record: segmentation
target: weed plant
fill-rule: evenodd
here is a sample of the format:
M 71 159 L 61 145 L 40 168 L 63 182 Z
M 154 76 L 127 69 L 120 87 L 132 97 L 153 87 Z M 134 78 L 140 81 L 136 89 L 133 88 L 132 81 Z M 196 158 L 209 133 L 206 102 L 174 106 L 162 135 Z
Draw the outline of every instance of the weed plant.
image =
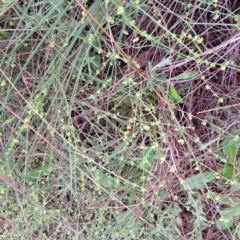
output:
M 240 239 L 240 197 L 239 166 L 240 74 L 240 1 L 220 0 L 191 0 L 187 1 L 173 0 L 125 0 L 76 0 L 34 1 L 1 0 L 0 9 L 0 213 L 0 239 L 9 239 L 185 239 Z

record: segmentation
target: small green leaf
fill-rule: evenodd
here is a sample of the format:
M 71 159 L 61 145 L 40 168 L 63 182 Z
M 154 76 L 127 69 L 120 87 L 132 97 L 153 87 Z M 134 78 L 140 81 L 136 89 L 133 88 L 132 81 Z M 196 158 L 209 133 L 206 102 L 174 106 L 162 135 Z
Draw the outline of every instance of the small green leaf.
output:
M 155 74 L 156 74 L 156 71 L 153 70 L 153 68 L 152 64 L 148 61 L 148 69 L 151 75 L 154 73 Z M 154 71 L 154 72 L 153 73 L 153 71 Z M 155 75 L 155 76 L 156 76 L 157 75 Z
M 32 178 L 36 180 L 37 180 L 42 177 L 46 174 L 49 173 L 52 169 L 50 164 L 44 164 L 40 166 L 27 172 L 25 176 L 25 177 L 29 179 Z
M 206 144 L 202 144 L 201 143 L 200 148 L 201 151 L 207 149 L 211 144 L 216 142 L 219 141 L 219 137 L 218 137 L 214 139 L 209 141 L 210 142 L 204 143 Z
M 153 70 L 153 68 L 150 62 L 148 62 L 148 69 L 151 77 L 150 78 L 147 82 L 147 86 L 149 86 L 155 79 L 156 81 L 156 72 L 157 71 Z
M 99 177 L 99 184 L 100 184 L 105 188 L 110 188 L 114 186 L 114 178 L 108 175 L 102 173 L 98 173 Z
M 233 139 L 233 137 L 229 136 L 224 140 L 223 145 L 223 151 L 229 159 L 230 163 L 233 164 L 234 164 L 235 156 L 236 158 L 237 147 L 236 143 Z
M 148 87 L 151 83 L 152 85 L 152 82 L 155 80 L 152 76 L 149 80 L 148 78 L 147 85 Z
M 152 164 L 155 157 L 155 156 L 154 152 L 150 149 L 144 149 L 140 155 L 139 163 L 138 164 L 138 168 L 142 170 L 146 170 L 150 168 Z
M 99 43 L 98 39 L 96 37 L 96 39 L 92 41 L 92 45 L 95 51 L 97 51 L 100 46 Z
M 163 67 L 170 64 L 171 62 L 170 57 L 166 58 L 159 62 L 154 68 L 154 69 L 158 68 Z
M 166 80 L 168 76 L 166 74 L 162 74 L 158 75 L 156 73 L 155 67 L 152 66 L 150 62 L 148 62 L 148 68 L 150 76 L 150 78 L 147 82 L 147 86 L 148 86 L 154 82 L 156 82 L 160 80 L 162 81 Z
M 148 215 L 145 219 L 147 219 L 145 220 L 151 223 L 154 223 L 155 221 L 154 217 L 152 215 Z
M 181 103 L 183 103 L 183 100 L 182 99 L 178 94 L 176 90 L 172 84 L 170 84 L 170 89 L 169 96 L 175 101 Z
M 191 72 L 186 72 L 177 76 L 172 79 L 176 80 L 183 80 L 193 78 L 195 75 L 196 77 L 196 72 L 190 71 Z
M 100 69 L 101 65 L 101 60 L 100 56 L 96 56 L 98 55 L 94 56 L 91 58 L 91 67 L 95 70 L 96 70 Z
M 158 76 L 158 79 L 161 80 L 166 80 L 168 76 L 166 74 L 162 74 Z

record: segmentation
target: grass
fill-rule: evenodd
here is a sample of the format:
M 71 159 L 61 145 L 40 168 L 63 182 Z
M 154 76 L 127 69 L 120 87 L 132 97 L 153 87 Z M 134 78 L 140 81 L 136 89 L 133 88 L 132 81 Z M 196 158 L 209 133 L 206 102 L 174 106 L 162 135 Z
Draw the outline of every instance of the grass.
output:
M 239 220 L 240 216 L 239 148 L 240 70 L 239 63 L 240 33 L 240 6 L 238 1 L 212 1 L 208 0 L 190 1 L 120 1 L 116 0 L 100 1 L 60 1 L 20 1 L 7 0 L 1 1 L 0 14 L 0 152 L 0 239 L 7 239 L 236 239 L 240 238 Z

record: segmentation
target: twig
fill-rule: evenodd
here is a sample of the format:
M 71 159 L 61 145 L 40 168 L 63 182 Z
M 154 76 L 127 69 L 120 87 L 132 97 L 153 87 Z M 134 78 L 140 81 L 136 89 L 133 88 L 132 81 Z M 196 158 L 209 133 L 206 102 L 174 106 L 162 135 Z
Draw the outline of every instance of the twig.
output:
M 236 103 L 238 104 L 234 104 L 226 106 L 216 108 L 207 110 L 201 111 L 196 114 L 199 114 L 213 111 L 218 110 L 224 109 L 232 107 L 240 106 L 240 103 Z
M 140 205 L 141 205 L 138 201 L 137 197 L 134 193 L 134 197 L 136 202 L 136 211 L 135 222 L 138 222 L 140 218 Z

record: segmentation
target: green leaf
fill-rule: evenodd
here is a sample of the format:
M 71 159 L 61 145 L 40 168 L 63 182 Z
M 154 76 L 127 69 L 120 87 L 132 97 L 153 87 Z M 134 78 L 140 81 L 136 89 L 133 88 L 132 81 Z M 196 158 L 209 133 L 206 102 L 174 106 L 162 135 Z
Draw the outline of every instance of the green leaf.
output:
M 147 221 L 151 223 L 154 223 L 155 221 L 154 217 L 151 216 L 153 215 L 149 215 L 145 218 L 146 220 Z
M 93 43 L 91 43 L 95 51 L 98 51 L 99 46 L 100 47 L 98 39 L 96 37 L 96 39 L 91 42 Z
M 228 229 L 233 226 L 234 222 L 234 218 L 233 220 L 234 217 L 235 219 L 240 217 L 240 204 L 236 204 L 227 209 L 221 210 L 218 212 L 221 214 L 221 218 L 216 221 L 216 225 L 218 229 L 224 230 Z
M 162 74 L 158 76 L 158 79 L 161 80 L 166 80 L 168 76 L 166 74 Z
M 226 220 L 222 218 L 221 218 L 217 220 L 216 223 L 216 227 L 221 230 L 224 231 L 222 230 L 226 230 L 230 228 L 230 226 L 231 228 L 234 222 L 233 219 L 228 219 Z
M 154 76 L 156 76 L 156 71 L 153 70 L 153 68 L 152 64 L 148 61 L 148 69 L 150 73 L 150 75 L 155 74 Z
M 118 214 L 116 218 L 116 220 L 119 227 L 120 224 L 123 225 L 127 226 L 130 222 L 134 224 L 131 225 L 131 229 L 133 230 L 137 230 L 135 229 L 139 230 L 139 226 L 138 224 L 140 223 L 136 223 L 134 222 L 135 214 L 133 214 L 135 210 L 134 209 L 133 207 L 128 207 L 128 209 L 122 213 Z
M 148 87 L 151 83 L 152 85 L 152 82 L 155 80 L 152 76 L 149 80 L 148 78 L 147 85 Z
M 159 62 L 154 68 L 154 69 L 158 68 L 163 67 L 170 64 L 171 62 L 170 57 L 166 58 Z
M 240 216 L 240 204 L 235 204 L 237 205 L 232 205 L 231 208 L 226 209 L 222 210 L 220 210 L 220 212 L 221 216 L 228 217 L 236 217 Z
M 225 139 L 223 143 L 223 151 L 229 159 L 230 162 L 233 166 L 235 158 L 236 157 L 237 147 L 236 143 L 233 138 L 234 137 L 229 136 L 226 138 Z
M 225 173 L 225 178 L 230 179 L 228 180 L 232 179 L 233 173 L 233 167 L 231 164 L 229 167 L 228 165 Z
M 99 184 L 100 184 L 105 188 L 110 188 L 114 186 L 114 178 L 108 175 L 102 173 L 98 173 L 99 177 Z
M 170 89 L 169 96 L 175 101 L 181 103 L 183 103 L 183 100 L 182 99 L 178 94 L 176 90 L 172 84 L 170 84 Z
M 96 56 L 98 55 L 94 56 L 91 58 L 91 67 L 95 70 L 96 70 L 100 69 L 101 65 L 101 60 L 100 56 Z
M 201 173 L 197 174 L 185 179 L 185 183 L 189 189 L 194 190 L 192 189 L 198 188 L 198 189 L 205 185 L 209 182 L 216 178 L 216 173 L 214 172 L 204 172 L 206 173 Z M 218 170 L 218 173 L 221 174 L 224 172 L 224 168 Z
M 150 149 L 145 149 L 141 152 L 139 161 L 138 166 L 138 168 L 142 170 L 146 170 L 150 168 L 152 164 L 155 157 L 155 156 L 154 152 Z
M 217 142 L 215 141 L 219 141 L 219 137 L 218 137 L 214 139 L 209 141 L 210 142 L 204 143 L 206 144 L 202 144 L 201 143 L 200 148 L 201 151 L 207 149 L 211 144 Z
M 172 79 L 176 80 L 183 80 L 193 78 L 195 75 L 196 77 L 196 72 L 190 71 L 191 72 L 186 72 L 177 76 Z
M 230 191 L 232 192 L 236 191 L 234 192 L 240 192 L 240 180 L 234 180 L 236 181 L 231 181 L 231 186 Z
M 50 172 L 52 169 L 50 164 L 44 164 L 40 166 L 27 172 L 25 176 L 25 178 L 29 178 L 28 179 L 32 178 L 36 180 L 37 180 L 42 177 L 46 174 Z
M 156 81 L 156 72 L 157 71 L 153 70 L 153 68 L 150 62 L 148 62 L 148 69 L 151 77 L 150 78 L 147 82 L 147 86 L 149 86 L 155 79 Z

